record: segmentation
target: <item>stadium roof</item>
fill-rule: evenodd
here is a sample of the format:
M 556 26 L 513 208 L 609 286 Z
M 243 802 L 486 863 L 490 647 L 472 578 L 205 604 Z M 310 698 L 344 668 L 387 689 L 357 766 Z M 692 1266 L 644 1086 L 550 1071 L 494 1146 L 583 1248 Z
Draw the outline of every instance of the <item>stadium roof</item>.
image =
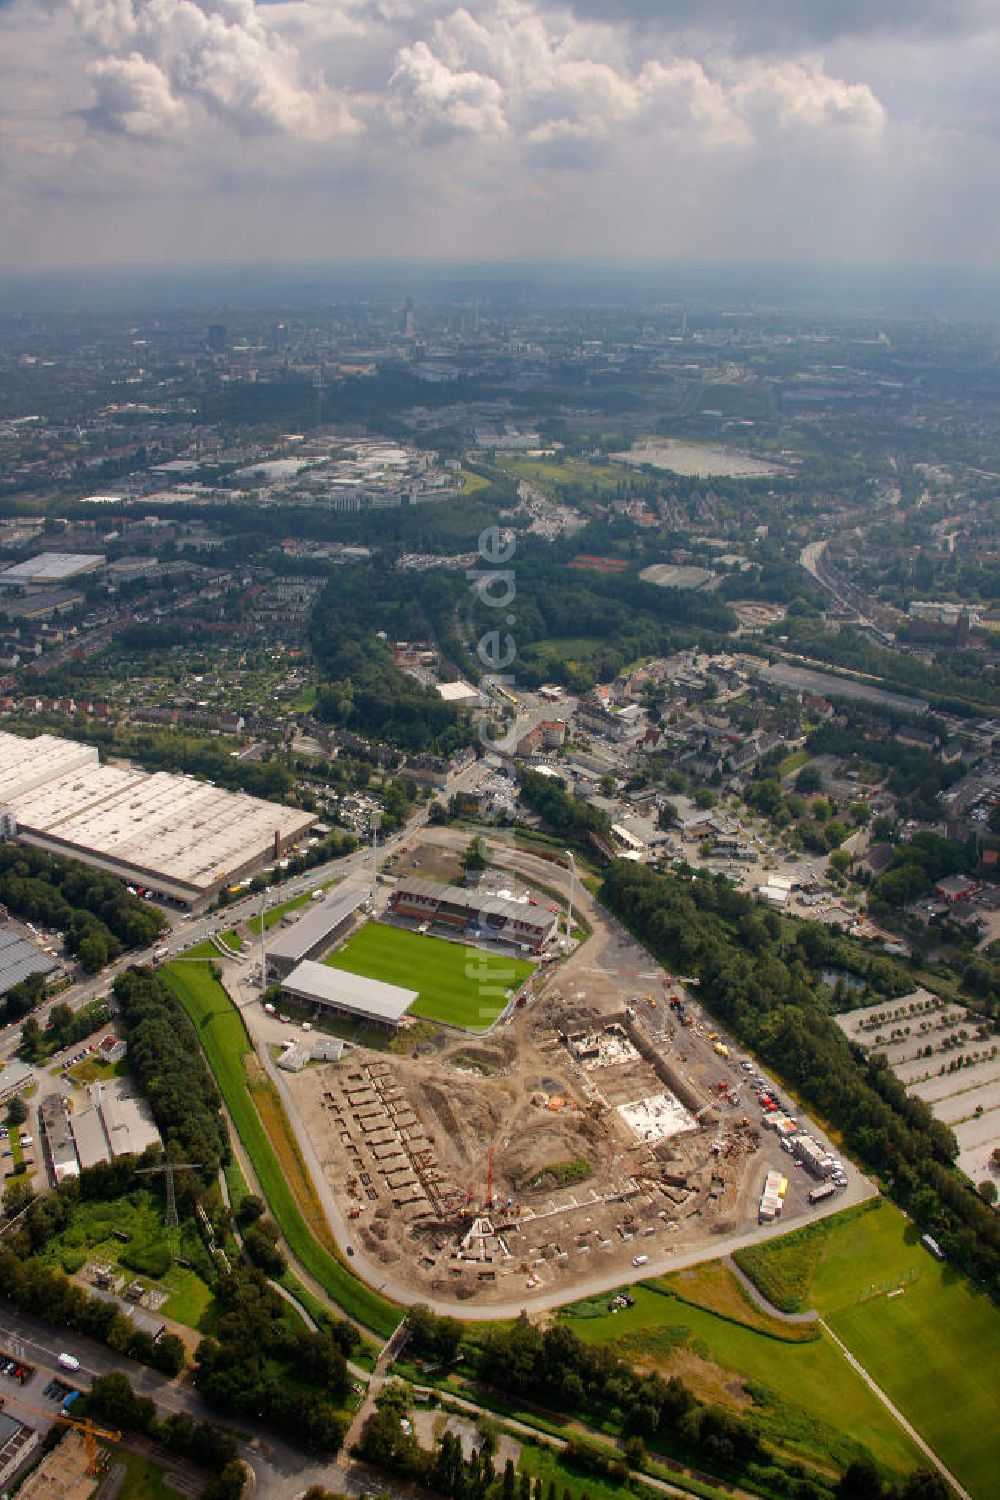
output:
M 496 922 L 513 922 L 546 931 L 552 924 L 551 916 L 545 908 L 532 904 L 450 885 L 439 884 L 426 878 L 400 878 L 393 894 L 400 899 L 409 894 L 444 904 L 468 913 L 470 918 L 477 916 L 489 923 L 491 918 Z
M 33 973 L 48 974 L 56 970 L 59 966 L 56 961 L 42 952 L 33 944 L 8 927 L 0 927 L 0 995 L 5 994 L 12 988 Z
M 418 992 L 364 977 L 317 962 L 306 960 L 299 964 L 282 983 L 285 992 L 306 1002 L 327 1005 L 350 1014 L 392 1025 L 398 1025 L 404 1014 L 418 997 Z
M 295 962 L 303 959 L 316 948 L 359 908 L 366 899 L 367 890 L 356 886 L 338 888 L 322 902 L 312 903 L 295 922 L 266 942 L 267 958 Z

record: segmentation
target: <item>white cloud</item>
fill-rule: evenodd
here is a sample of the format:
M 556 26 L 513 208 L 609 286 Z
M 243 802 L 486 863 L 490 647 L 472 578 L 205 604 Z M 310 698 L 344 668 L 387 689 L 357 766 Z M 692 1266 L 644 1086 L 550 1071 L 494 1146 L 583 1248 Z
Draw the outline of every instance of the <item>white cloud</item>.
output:
M 94 62 L 87 72 L 96 92 L 96 103 L 89 113 L 93 122 L 102 128 L 136 136 L 159 136 L 184 124 L 186 116 L 184 105 L 172 95 L 169 80 L 158 66 L 136 52 L 124 58 L 110 57 Z
M 110 82 L 123 91 L 141 81 L 144 89 L 158 89 L 161 107 L 171 100 L 177 109 L 160 108 L 162 128 L 175 127 L 189 105 L 198 108 L 243 131 L 274 130 L 312 141 L 352 132 L 355 127 L 345 100 L 328 87 L 321 73 L 312 71 L 304 52 L 289 44 L 269 22 L 267 10 L 250 0 L 67 0 L 84 39 L 106 53 L 89 71 L 99 89 Z M 102 109 L 100 98 L 93 119 L 105 129 L 130 129 L 128 112 Z M 150 69 L 156 69 L 163 82 L 154 86 Z M 152 111 L 144 134 L 154 134 Z
M 712 68 L 697 59 L 665 51 L 663 56 L 631 65 L 620 31 L 607 24 L 580 25 L 567 16 L 543 15 L 521 0 L 499 0 L 476 15 L 463 6 L 435 19 L 427 37 L 401 49 L 391 81 L 397 124 L 407 122 L 425 132 L 458 130 L 487 137 L 503 132 L 531 147 L 563 140 L 598 143 L 638 130 L 688 138 L 693 145 L 748 145 L 759 127 L 773 132 L 822 132 L 847 125 L 857 133 L 878 132 L 884 123 L 884 112 L 869 87 L 827 76 L 819 60 L 764 65 L 752 60 L 723 61 Z
M 396 253 L 697 255 L 876 254 L 946 241 L 949 257 L 963 241 L 975 259 L 998 254 L 1000 96 L 993 77 L 1000 48 L 954 26 L 945 37 L 900 19 L 905 0 L 871 0 L 884 19 L 860 42 L 863 0 L 850 0 L 852 24 L 836 30 L 837 0 L 815 0 L 823 15 L 790 0 L 771 6 L 767 46 L 753 47 L 746 7 L 725 0 L 282 0 L 0 0 L 0 241 L 9 263 L 74 252 L 79 224 L 92 221 L 92 255 L 159 254 L 175 237 L 184 254 L 232 252 L 255 256 Z M 927 20 L 931 0 L 913 0 Z

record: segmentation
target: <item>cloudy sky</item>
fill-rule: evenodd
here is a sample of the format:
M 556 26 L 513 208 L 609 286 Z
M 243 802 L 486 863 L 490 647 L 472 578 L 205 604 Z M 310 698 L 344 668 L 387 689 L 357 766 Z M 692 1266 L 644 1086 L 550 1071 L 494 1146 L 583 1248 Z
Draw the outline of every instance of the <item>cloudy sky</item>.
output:
M 996 266 L 1000 258 L 1000 7 L 995 0 L 465 0 L 0 0 L 0 270 L 87 265 L 420 257 L 445 260 L 557 258 Z

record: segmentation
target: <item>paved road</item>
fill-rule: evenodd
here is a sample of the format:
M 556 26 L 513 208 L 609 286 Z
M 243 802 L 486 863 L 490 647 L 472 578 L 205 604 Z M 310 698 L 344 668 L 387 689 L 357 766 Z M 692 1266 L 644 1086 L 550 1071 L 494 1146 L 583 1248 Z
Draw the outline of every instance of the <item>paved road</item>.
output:
M 861 1378 L 917 1447 L 963 1500 L 974 1499 L 960 1483 L 863 1366 L 833 1331 L 825 1320 L 820 1319 L 820 1324 L 852 1368 Z
M 61 1350 L 76 1355 L 82 1366 L 72 1380 L 90 1379 L 115 1371 L 125 1371 L 137 1393 L 154 1399 L 159 1409 L 166 1412 L 187 1412 L 197 1420 L 225 1421 L 189 1385 L 166 1378 L 72 1332 L 54 1329 L 37 1319 L 0 1302 L 0 1336 L 9 1346 L 15 1339 L 21 1357 L 44 1371 L 46 1380 L 51 1375 L 67 1378 L 56 1362 Z M 237 1424 L 250 1440 L 240 1444 L 240 1456 L 253 1468 L 259 1494 L 270 1496 L 291 1495 L 313 1483 L 325 1483 L 331 1465 L 306 1457 L 280 1440 L 271 1431 L 243 1418 Z M 16 1411 L 15 1391 L 4 1391 L 8 1407 Z M 32 1405 L 46 1405 L 31 1396 Z M 28 1417 L 29 1425 L 36 1425 L 38 1419 Z
M 40 1388 L 52 1375 L 85 1388 L 94 1377 L 124 1370 L 137 1394 L 152 1398 L 161 1412 L 187 1412 L 197 1420 L 228 1421 L 211 1408 L 184 1381 L 173 1381 L 66 1330 L 56 1330 L 0 1301 L 0 1342 L 39 1371 L 24 1394 L 34 1407 L 45 1407 Z M 402 1498 L 412 1491 L 350 1458 L 348 1443 L 333 1461 L 325 1461 L 292 1448 L 267 1428 L 241 1417 L 232 1423 L 249 1439 L 239 1443 L 239 1456 L 252 1468 L 255 1494 L 268 1500 L 291 1500 L 313 1485 L 355 1496 L 374 1493 Z M 63 1350 L 80 1358 L 81 1370 L 72 1376 L 57 1366 L 57 1355 Z M 17 1387 L 4 1391 L 7 1409 L 17 1416 Z M 40 1419 L 25 1412 L 24 1421 L 37 1428 Z M 356 1439 L 359 1423 L 353 1423 L 350 1440 Z

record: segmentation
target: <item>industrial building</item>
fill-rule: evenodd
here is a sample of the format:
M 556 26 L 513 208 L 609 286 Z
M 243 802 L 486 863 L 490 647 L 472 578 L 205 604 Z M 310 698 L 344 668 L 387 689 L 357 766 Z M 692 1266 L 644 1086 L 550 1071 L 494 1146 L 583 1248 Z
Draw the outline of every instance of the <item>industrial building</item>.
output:
M 487 938 L 536 952 L 557 933 L 558 914 L 541 906 L 422 879 L 407 878 L 401 880 L 390 896 L 389 909 L 394 915 L 459 930 L 473 939 Z
M 47 977 L 58 971 L 60 966 L 55 960 L 40 950 L 36 944 L 26 939 L 12 925 L 4 924 L 0 928 L 0 995 L 4 995 L 15 986 L 35 972 Z
M 94 554 L 45 551 L 5 569 L 0 574 L 0 582 L 4 585 L 41 585 L 57 583 L 95 571 L 104 566 L 106 560 L 104 554 Z
M 0 810 L 4 833 L 51 852 L 74 857 L 161 896 L 189 906 L 210 898 L 224 885 L 247 876 L 282 854 L 286 847 L 307 832 L 314 820 L 310 814 L 241 793 L 232 793 L 188 776 L 145 772 L 135 767 L 100 765 L 97 748 L 45 735 L 29 740 L 0 731 Z
M 24 1464 L 39 1442 L 38 1434 L 32 1429 L 5 1412 L 0 1412 L 0 1486 L 6 1493 L 6 1488 Z
M 282 983 L 282 994 L 308 1005 L 317 1005 L 350 1018 L 373 1022 L 397 1029 L 408 1009 L 418 997 L 418 992 L 383 982 L 366 978 L 313 961 L 307 960 L 300 963 Z
M 44 734 L 34 737 L 16 735 L 3 731 L 0 735 L 0 807 L 5 807 L 13 800 L 49 782 L 83 768 L 99 764 L 98 747 Z
M 47 1162 L 52 1180 L 57 1185 L 67 1178 L 79 1176 L 80 1165 L 67 1111 L 59 1095 L 50 1095 L 43 1100 L 39 1108 L 39 1123 Z
M 289 926 L 281 928 L 274 937 L 268 937 L 266 944 L 266 960 L 269 976 L 280 979 L 305 960 L 317 958 L 349 930 L 357 913 L 369 897 L 367 889 L 352 885 L 339 887 L 321 901 L 311 903 Z
M 52 1178 L 57 1184 L 68 1177 L 79 1176 L 79 1172 L 127 1154 L 139 1155 L 150 1146 L 162 1141 L 145 1099 L 136 1095 L 130 1078 L 120 1078 L 90 1086 L 90 1106 L 68 1115 L 61 1098 L 52 1094 L 43 1101 L 38 1113 Z

